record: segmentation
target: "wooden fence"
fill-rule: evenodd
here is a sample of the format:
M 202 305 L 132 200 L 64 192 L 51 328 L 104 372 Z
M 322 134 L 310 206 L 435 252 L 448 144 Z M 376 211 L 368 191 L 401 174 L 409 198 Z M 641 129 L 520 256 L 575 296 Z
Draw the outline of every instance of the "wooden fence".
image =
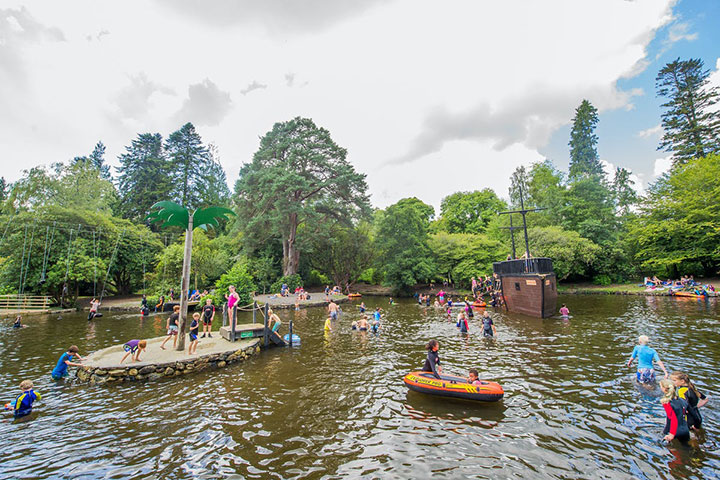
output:
M 48 310 L 52 302 L 51 298 L 48 296 L 26 295 L 8 294 L 10 295 L 0 295 L 0 311 L 9 310 L 16 311 Z

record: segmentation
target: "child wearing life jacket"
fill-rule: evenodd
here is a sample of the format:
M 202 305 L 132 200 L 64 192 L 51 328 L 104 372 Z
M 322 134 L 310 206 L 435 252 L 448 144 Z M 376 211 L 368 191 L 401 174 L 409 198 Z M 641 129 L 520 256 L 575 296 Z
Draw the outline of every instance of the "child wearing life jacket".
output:
M 20 384 L 21 394 L 17 396 L 13 402 L 5 405 L 5 410 L 13 410 L 14 417 L 17 418 L 23 417 L 29 415 L 32 411 L 32 406 L 35 400 L 39 400 L 42 398 L 39 392 L 34 392 L 33 387 L 33 382 L 30 380 L 23 380 Z
M 687 421 L 690 428 L 695 429 L 701 428 L 702 422 L 702 417 L 699 408 L 704 406 L 709 400 L 707 396 L 697 390 L 686 373 L 680 371 L 676 371 L 670 374 L 670 379 L 676 388 L 678 397 L 687 401 L 688 405 L 687 410 Z
M 687 419 L 687 409 L 688 403 L 684 400 L 678 397 L 675 386 L 671 380 L 664 379 L 659 382 L 663 395 L 660 401 L 666 413 L 666 424 L 663 433 L 665 435 L 663 439 L 667 442 L 677 439 L 682 443 L 687 443 L 690 437 Z

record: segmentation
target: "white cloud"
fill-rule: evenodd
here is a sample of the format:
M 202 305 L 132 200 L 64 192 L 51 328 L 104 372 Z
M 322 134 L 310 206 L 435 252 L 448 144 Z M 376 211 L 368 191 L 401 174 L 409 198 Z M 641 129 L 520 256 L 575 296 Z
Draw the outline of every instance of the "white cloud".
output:
M 247 85 L 244 89 L 240 90 L 241 95 L 246 95 L 251 92 L 255 90 L 264 89 L 266 89 L 268 85 L 266 84 L 262 84 L 257 81 L 253 81 L 253 82 Z
M 657 125 L 644 130 L 642 130 L 636 133 L 636 136 L 642 138 L 647 138 L 658 137 L 663 133 L 663 129 L 661 124 Z
M 695 41 L 698 37 L 698 33 L 688 33 L 690 26 L 688 22 L 682 22 L 678 23 L 675 23 L 668 29 L 667 43 L 672 44 L 682 40 L 689 41 Z
M 384 206 L 410 194 L 438 206 L 440 198 L 453 192 L 489 187 L 506 196 L 508 178 L 515 166 L 543 160 L 538 150 L 559 127 L 566 125 L 584 97 L 602 111 L 632 108 L 634 96 L 642 92 L 618 88 L 618 80 L 635 72 L 646 59 L 646 48 L 658 29 L 671 20 L 672 0 L 570 2 L 559 0 L 517 2 L 435 2 L 427 0 L 364 1 L 258 2 L 141 1 L 109 2 L 98 10 L 92 0 L 65 2 L 38 0 L 24 12 L 45 28 L 41 41 L 13 33 L 14 66 L 7 64 L 0 44 L 0 71 L 23 72 L 25 91 L 13 90 L 12 102 L 0 103 L 0 141 L 4 175 L 13 180 L 27 167 L 71 158 L 103 139 L 111 162 L 139 132 L 156 131 L 166 135 L 193 120 L 204 140 L 220 147 L 231 185 L 241 165 L 251 159 L 260 138 L 276 123 L 301 115 L 328 129 L 359 171 L 367 173 L 374 204 Z M 246 95 L 241 92 L 260 78 L 269 88 Z M 100 42 L 85 39 L 105 31 Z
M 670 170 L 672 166 L 672 159 L 671 155 L 666 157 L 655 159 L 654 165 L 653 176 L 658 177 Z

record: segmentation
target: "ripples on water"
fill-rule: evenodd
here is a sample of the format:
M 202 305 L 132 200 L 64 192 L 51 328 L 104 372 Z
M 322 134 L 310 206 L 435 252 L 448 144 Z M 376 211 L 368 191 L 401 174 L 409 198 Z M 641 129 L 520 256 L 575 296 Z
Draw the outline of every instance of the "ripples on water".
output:
M 347 303 L 339 331 L 324 335 L 322 310 L 280 311 L 285 322 L 292 317 L 303 346 L 291 349 L 271 349 L 239 366 L 156 382 L 102 387 L 50 382 L 49 371 L 69 344 L 78 344 L 82 354 L 131 339 L 163 334 L 164 317 L 141 320 L 135 315 L 109 315 L 89 324 L 81 314 L 27 319 L 29 327 L 15 332 L 6 320 L 0 327 L 0 385 L 5 403 L 15 397 L 19 381 L 30 377 L 44 396 L 29 419 L 14 422 L 5 414 L 0 430 L 5 453 L 0 460 L 0 479 L 31 478 L 123 479 L 146 478 L 483 478 L 718 478 L 720 458 L 714 375 L 720 357 L 716 300 L 701 301 L 651 297 L 575 296 L 562 299 L 571 308 L 573 319 L 539 319 L 496 313 L 497 338 L 483 339 L 475 321 L 468 336 L 462 336 L 442 312 L 406 301 L 389 307 L 384 299 L 365 298 L 368 306 L 382 305 L 388 312 L 380 335 L 351 332 L 347 326 L 358 316 L 356 306 Z M 705 432 L 692 448 L 661 444 L 664 415 L 656 396 L 639 391 L 632 381 L 633 371 L 624 366 L 639 334 L 647 334 L 668 368 L 689 370 L 698 387 L 714 398 L 703 411 Z M 500 382 L 507 391 L 503 402 L 482 404 L 428 397 L 405 389 L 401 376 L 423 364 L 427 339 L 438 338 L 445 371 L 462 375 L 477 366 L 482 377 Z

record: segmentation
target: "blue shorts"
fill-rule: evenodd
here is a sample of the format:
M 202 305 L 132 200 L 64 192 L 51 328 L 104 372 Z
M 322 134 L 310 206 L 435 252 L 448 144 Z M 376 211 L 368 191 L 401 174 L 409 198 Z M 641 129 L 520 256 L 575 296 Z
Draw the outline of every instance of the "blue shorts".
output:
M 656 381 L 655 377 L 655 373 L 654 369 L 643 368 L 645 369 L 638 369 L 637 374 L 636 374 L 638 382 L 643 383 L 652 383 Z
M 190 333 L 189 336 L 191 342 L 194 341 L 196 341 L 198 338 L 196 334 Z
M 133 353 L 137 350 L 137 346 L 136 348 L 134 348 L 126 344 L 122 346 L 125 352 L 127 352 Z
M 338 315 L 337 311 L 334 311 L 330 313 L 330 317 L 334 320 L 337 320 L 338 316 Z

